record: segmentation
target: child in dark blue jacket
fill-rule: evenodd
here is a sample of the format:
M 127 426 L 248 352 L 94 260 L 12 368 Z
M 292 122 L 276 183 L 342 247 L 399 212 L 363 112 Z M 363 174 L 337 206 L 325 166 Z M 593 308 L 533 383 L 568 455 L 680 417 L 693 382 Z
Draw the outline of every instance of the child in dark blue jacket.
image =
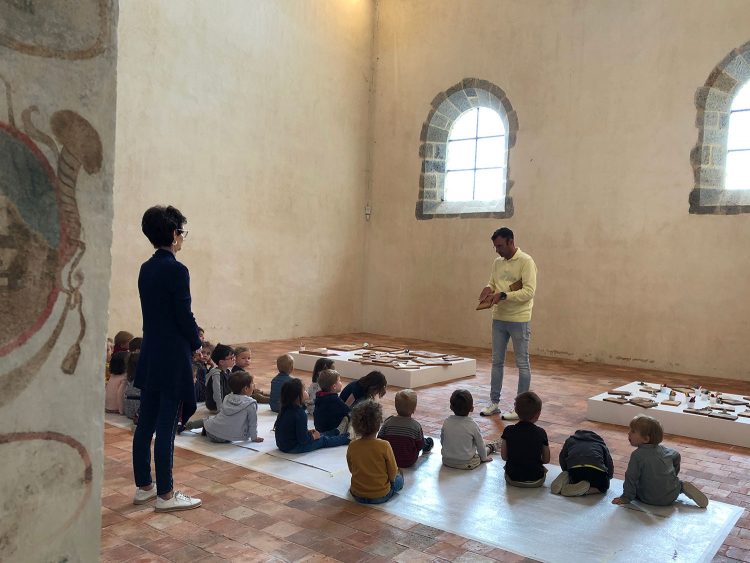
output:
M 317 393 L 315 399 L 314 422 L 315 428 L 320 432 L 325 432 L 337 428 L 342 434 L 348 430 L 350 407 L 344 403 L 339 396 L 342 386 L 339 372 L 329 369 L 321 372 L 318 377 L 318 383 L 321 389 Z
M 271 410 L 279 414 L 281 407 L 281 390 L 284 384 L 292 380 L 291 374 L 293 373 L 294 365 L 294 361 L 291 355 L 285 354 L 277 358 L 277 368 L 279 372 L 271 381 L 269 402 Z
M 282 385 L 280 396 L 280 411 L 275 424 L 275 436 L 277 447 L 284 453 L 304 453 L 323 448 L 349 444 L 350 440 L 348 433 L 340 434 L 337 429 L 322 433 L 307 428 L 307 414 L 304 406 L 307 395 L 301 380 L 297 378 L 293 378 Z
M 560 467 L 564 470 L 551 484 L 550 490 L 554 494 L 561 494 L 565 496 L 578 496 L 602 493 L 607 491 L 614 472 L 614 465 L 609 451 L 603 439 L 593 431 L 585 430 L 578 430 L 565 441 L 559 456 Z

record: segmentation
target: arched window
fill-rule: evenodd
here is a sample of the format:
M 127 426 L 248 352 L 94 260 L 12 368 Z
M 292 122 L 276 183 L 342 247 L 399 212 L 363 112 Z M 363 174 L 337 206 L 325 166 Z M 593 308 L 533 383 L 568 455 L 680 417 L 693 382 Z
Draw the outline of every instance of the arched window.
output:
M 488 81 L 476 79 L 465 79 L 449 89 L 438 94 L 432 102 L 432 108 L 422 129 L 420 152 L 422 163 L 419 194 L 416 209 L 416 219 L 429 219 L 443 217 L 509 217 L 513 215 L 513 201 L 509 194 L 512 182 L 509 178 L 508 155 L 515 142 L 518 119 L 504 91 Z
M 750 81 L 739 89 L 733 100 L 730 108 L 729 127 L 727 145 L 725 184 L 725 190 L 750 190 Z
M 500 114 L 489 107 L 477 107 L 464 112 L 453 124 L 450 130 L 447 145 L 446 169 L 443 201 L 481 201 L 504 200 L 505 168 L 507 149 L 506 127 Z
M 697 90 L 695 100 L 697 110 L 696 125 L 699 131 L 698 141 L 692 150 L 690 157 L 694 175 L 694 186 L 689 197 L 689 213 L 702 214 L 727 214 L 750 213 L 750 41 L 730 53 L 715 67 L 702 87 Z

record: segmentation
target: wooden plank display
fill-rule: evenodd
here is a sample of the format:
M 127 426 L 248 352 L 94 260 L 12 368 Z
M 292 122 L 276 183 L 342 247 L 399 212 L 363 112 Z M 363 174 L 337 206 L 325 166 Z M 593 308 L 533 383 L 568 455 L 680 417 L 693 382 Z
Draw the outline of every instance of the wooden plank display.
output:
M 747 401 L 741 400 L 731 399 L 727 398 L 719 397 L 718 402 L 723 404 L 741 406 L 746 406 L 750 405 Z
M 660 403 L 661 405 L 674 406 L 678 406 L 682 403 L 680 401 L 674 400 L 665 400 Z
M 317 349 L 303 350 L 298 351 L 298 353 L 302 354 L 318 356 L 325 357 L 334 356 L 338 355 L 334 352 L 332 352 L 325 348 L 315 348 Z
M 419 358 L 443 358 L 444 354 L 433 352 L 418 350 L 413 350 L 409 352 L 413 356 Z
M 403 347 L 398 347 L 383 345 L 371 345 L 366 349 L 373 351 L 391 353 L 401 353 L 407 349 Z
M 705 408 L 700 409 L 690 408 L 685 408 L 682 412 L 689 414 L 703 415 L 707 415 L 711 411 Z
M 613 390 L 606 392 L 611 395 L 628 396 L 630 396 L 632 393 L 629 391 Z
M 446 355 L 448 356 L 443 356 L 443 359 L 450 362 L 460 361 L 464 360 L 464 358 L 460 356 L 450 355 Z
M 742 412 L 737 413 L 737 414 L 739 417 L 743 417 L 750 418 L 750 411 L 747 410 Z
M 656 394 L 660 392 L 660 388 L 653 387 L 649 386 L 642 386 L 639 390 L 639 391 L 647 393 Z
M 629 402 L 628 400 L 620 397 L 611 397 L 607 396 L 609 397 L 605 397 L 601 400 L 608 402 L 619 404 L 621 405 Z
M 332 345 L 328 346 L 328 350 L 345 351 L 354 351 L 362 349 L 365 346 L 354 344 L 338 344 L 336 345 Z
M 436 359 L 428 358 L 421 358 L 417 357 L 413 361 L 423 365 L 430 366 L 447 366 L 452 365 L 452 362 L 445 361 L 441 358 L 434 358 Z
M 726 412 L 710 412 L 706 415 L 714 418 L 718 418 L 728 420 L 737 420 L 738 418 L 739 417 L 735 414 Z
M 632 397 L 628 402 L 634 405 L 644 408 L 651 408 L 656 407 L 658 403 L 651 399 L 643 397 Z

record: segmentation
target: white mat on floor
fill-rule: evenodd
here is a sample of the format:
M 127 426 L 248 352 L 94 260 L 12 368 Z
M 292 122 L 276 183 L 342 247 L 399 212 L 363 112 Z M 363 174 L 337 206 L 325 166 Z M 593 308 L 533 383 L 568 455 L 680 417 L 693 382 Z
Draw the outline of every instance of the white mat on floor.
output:
M 503 462 L 499 458 L 472 471 L 463 471 L 442 467 L 439 441 L 433 453 L 422 457 L 414 468 L 404 470 L 406 485 L 401 493 L 379 508 L 393 514 L 543 561 L 593 560 L 602 561 L 710 561 L 742 513 L 743 508 L 711 501 L 707 509 L 700 509 L 683 496 L 671 507 L 661 507 L 633 504 L 628 507 L 617 507 L 610 501 L 622 491 L 622 480 L 613 480 L 608 494 L 569 499 L 549 494 L 549 484 L 561 472 L 559 467 L 550 464 L 545 487 L 540 489 L 519 489 L 506 486 L 503 477 Z M 187 432 L 175 438 L 177 446 L 272 475 L 347 499 L 350 474 L 345 459 L 345 447 L 331 448 L 305 454 L 285 454 L 276 449 L 271 428 L 276 417 L 262 404 L 259 416 L 259 434 L 265 438 L 264 443 L 216 444 L 198 435 Z M 106 421 L 117 426 L 130 427 L 130 422 L 123 417 L 107 414 Z

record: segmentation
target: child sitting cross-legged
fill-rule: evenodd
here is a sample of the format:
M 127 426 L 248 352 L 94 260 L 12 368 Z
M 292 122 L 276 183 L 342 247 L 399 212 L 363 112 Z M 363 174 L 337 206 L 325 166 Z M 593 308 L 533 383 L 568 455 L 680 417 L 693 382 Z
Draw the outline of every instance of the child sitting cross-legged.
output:
M 577 430 L 574 434 L 567 438 L 559 455 L 559 462 L 563 472 L 550 484 L 550 491 L 554 494 L 561 494 L 566 497 L 603 493 L 608 490 L 614 471 L 613 461 L 608 448 L 602 438 L 594 432 L 589 430 Z
M 515 400 L 515 410 L 519 419 L 518 423 L 506 427 L 501 437 L 501 458 L 506 461 L 505 468 L 505 480 L 509 485 L 527 488 L 541 487 L 544 483 L 547 471 L 543 465 L 550 462 L 550 451 L 546 431 L 535 424 L 538 420 L 542 410 L 542 401 L 536 393 L 528 391 L 518 395 Z
M 235 351 L 230 347 L 220 343 L 216 345 L 211 354 L 211 359 L 215 366 L 208 373 L 206 377 L 206 408 L 212 412 L 217 412 L 221 406 L 225 397 L 231 392 L 228 383 L 231 371 L 235 364 Z
M 636 499 L 647 504 L 662 506 L 671 505 L 682 492 L 702 508 L 707 507 L 709 501 L 705 494 L 691 483 L 682 481 L 678 478 L 680 469 L 681 455 L 676 451 L 659 444 L 663 439 L 663 430 L 659 421 L 647 415 L 638 415 L 630 421 L 628 436 L 630 444 L 636 448 L 631 455 L 625 475 L 622 495 L 612 500 L 613 504 L 627 504 Z
M 361 438 L 350 443 L 346 457 L 351 476 L 350 493 L 356 501 L 366 504 L 380 504 L 387 501 L 403 488 L 404 482 L 403 475 L 398 468 L 394 454 L 389 442 L 376 438 L 382 419 L 382 406 L 373 400 L 365 400 L 356 404 L 352 410 L 352 425 L 354 430 Z
M 323 448 L 339 446 L 348 444 L 350 440 L 348 433 L 340 434 L 337 428 L 323 433 L 307 428 L 307 415 L 304 405 L 308 396 L 301 380 L 297 378 L 292 378 L 283 384 L 280 394 L 280 411 L 274 424 L 276 444 L 281 451 L 287 453 L 304 453 Z
M 281 408 L 281 390 L 284 384 L 292 380 L 291 374 L 293 373 L 294 363 L 293 357 L 287 353 L 278 357 L 276 361 L 278 373 L 271 381 L 269 403 L 270 401 L 270 407 L 273 412 L 279 413 Z
M 443 465 L 454 468 L 469 470 L 474 469 L 482 463 L 491 462 L 492 458 L 488 456 L 496 451 L 495 444 L 485 444 L 476 422 L 468 416 L 474 409 L 473 398 L 470 392 L 464 389 L 457 389 L 450 396 L 450 408 L 454 415 L 448 417 L 444 422 L 441 430 L 442 458 Z
M 204 434 L 212 441 L 217 442 L 245 441 L 262 442 L 263 438 L 257 436 L 257 402 L 252 396 L 254 389 L 253 377 L 245 371 L 234 371 L 229 378 L 229 385 L 231 392 L 224 398 L 220 411 L 217 415 L 207 418 L 203 423 Z
M 328 368 L 319 374 L 318 381 L 320 388 L 315 398 L 314 425 L 319 432 L 325 432 L 337 428 L 341 434 L 348 432 L 350 409 L 339 397 L 342 386 L 339 372 Z
M 416 461 L 420 453 L 428 453 L 434 445 L 434 440 L 429 437 L 425 438 L 420 424 L 412 418 L 417 406 L 417 393 L 411 389 L 405 389 L 398 392 L 395 396 L 395 406 L 398 416 L 390 416 L 384 422 L 377 436 L 389 442 L 393 450 L 398 467 L 403 468 L 411 467 Z
M 245 346 L 236 346 L 234 349 L 236 357 L 235 365 L 232 369 L 233 372 L 238 371 L 248 371 L 251 361 L 251 352 L 249 348 Z M 253 399 L 262 404 L 268 404 L 270 401 L 270 396 L 259 389 L 255 388 L 252 395 Z
M 317 392 L 321 390 L 319 379 L 320 373 L 325 370 L 334 370 L 334 361 L 329 358 L 320 357 L 316 360 L 312 374 L 312 381 L 307 390 L 309 398 L 308 402 L 306 406 L 308 414 L 313 415 L 315 408 L 315 403 Z M 337 393 L 341 391 L 340 388 Z
M 129 353 L 125 351 L 114 352 L 111 358 L 109 367 L 110 377 L 105 386 L 105 411 L 110 413 L 124 414 L 124 408 L 123 402 L 126 383 L 127 363 Z

